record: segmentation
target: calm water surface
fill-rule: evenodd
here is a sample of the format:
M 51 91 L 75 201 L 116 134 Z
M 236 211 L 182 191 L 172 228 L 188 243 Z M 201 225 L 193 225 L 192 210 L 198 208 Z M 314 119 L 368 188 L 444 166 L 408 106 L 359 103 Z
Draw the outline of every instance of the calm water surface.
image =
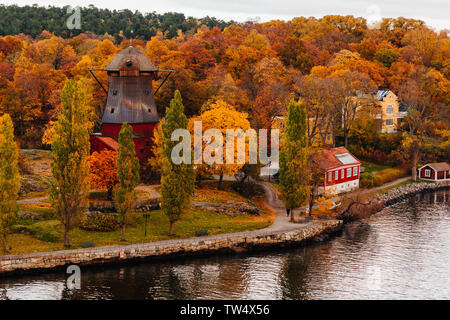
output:
M 0 279 L 0 299 L 295 299 L 450 299 L 450 191 L 441 191 L 420 196 L 386 209 L 369 219 L 348 225 L 341 235 L 327 242 L 302 248 L 241 256 L 215 257 L 158 263 L 144 263 L 123 267 L 88 268 L 82 269 L 81 290 L 68 290 L 65 284 L 67 278 L 63 272 L 6 279 Z

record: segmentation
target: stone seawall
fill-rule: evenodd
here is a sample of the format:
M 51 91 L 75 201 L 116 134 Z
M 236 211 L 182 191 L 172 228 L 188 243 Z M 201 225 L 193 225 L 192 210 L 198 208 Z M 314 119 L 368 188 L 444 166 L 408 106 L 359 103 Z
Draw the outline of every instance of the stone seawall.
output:
M 403 186 L 390 190 L 386 193 L 377 197 L 385 206 L 389 206 L 407 199 L 412 197 L 420 193 L 434 192 L 439 190 L 448 189 L 450 188 L 450 182 L 445 182 L 427 183 L 425 182 L 419 183 L 414 183 Z
M 55 269 L 74 264 L 82 266 L 100 264 L 122 263 L 126 261 L 177 256 L 210 254 L 217 252 L 228 252 L 269 247 L 297 245 L 341 230 L 343 223 L 338 220 L 327 220 L 325 221 L 313 221 L 307 224 L 300 226 L 296 230 L 284 231 L 270 231 L 260 230 L 194 238 L 163 241 L 129 245 L 101 247 L 85 249 L 68 250 L 19 255 L 0 256 L 0 276 L 15 273 L 23 273 L 36 272 Z

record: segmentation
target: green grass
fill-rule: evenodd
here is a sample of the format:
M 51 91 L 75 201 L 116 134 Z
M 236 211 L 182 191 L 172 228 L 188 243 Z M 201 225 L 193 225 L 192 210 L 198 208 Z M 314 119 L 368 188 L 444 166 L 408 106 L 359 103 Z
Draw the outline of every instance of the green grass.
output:
M 378 193 L 384 194 L 385 193 L 392 189 L 398 188 L 400 187 L 414 183 L 432 183 L 434 182 L 430 181 L 418 179 L 415 182 L 413 179 L 409 179 L 407 180 L 402 182 L 395 185 L 391 186 L 378 190 Z
M 389 166 L 381 165 L 365 161 L 361 161 L 365 171 L 363 172 L 366 173 L 371 173 L 383 170 L 384 169 L 389 168 Z
M 266 213 L 260 216 L 245 215 L 232 217 L 227 215 L 199 210 L 192 210 L 183 216 L 181 221 L 175 223 L 175 236 L 169 236 L 169 219 L 159 210 L 150 212 L 147 229 L 147 237 L 144 236 L 145 225 L 142 213 L 134 213 L 131 219 L 131 223 L 126 232 L 126 242 L 120 242 L 120 230 L 112 232 L 99 232 L 85 231 L 78 228 L 71 229 L 70 236 L 73 248 L 81 248 L 81 241 L 92 241 L 98 246 L 140 243 L 179 238 L 195 237 L 195 232 L 199 230 L 207 230 L 210 235 L 260 229 L 268 226 L 273 222 L 273 213 Z M 7 244 L 12 246 L 11 254 L 20 254 L 36 252 L 60 250 L 64 249 L 63 244 L 63 228 L 58 220 L 53 219 L 30 223 L 16 227 L 17 233 L 10 235 Z

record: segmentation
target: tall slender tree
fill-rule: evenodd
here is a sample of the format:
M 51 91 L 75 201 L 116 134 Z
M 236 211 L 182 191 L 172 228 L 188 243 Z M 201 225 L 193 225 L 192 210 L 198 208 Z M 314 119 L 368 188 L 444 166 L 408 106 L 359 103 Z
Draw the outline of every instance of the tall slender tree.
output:
M 7 253 L 7 236 L 10 232 L 10 228 L 16 219 L 18 193 L 20 186 L 20 177 L 18 163 L 18 150 L 16 142 L 14 140 L 14 130 L 11 118 L 7 113 L 2 117 L 0 117 L 0 233 L 2 240 L 3 251 Z
M 87 206 L 87 200 L 89 189 L 89 164 L 88 160 L 90 147 L 89 142 L 89 132 L 93 126 L 90 120 L 89 97 L 85 87 L 80 82 L 76 82 L 72 80 L 67 80 L 65 85 L 61 94 L 62 112 L 54 126 L 54 134 L 52 142 L 52 150 L 53 160 L 51 164 L 52 175 L 50 199 L 64 227 L 64 243 L 65 247 L 70 247 L 69 231 L 79 222 L 82 212 Z
M 118 141 L 120 146 L 118 152 L 117 162 L 119 185 L 115 193 L 115 198 L 120 216 L 121 232 L 121 241 L 125 241 L 125 234 L 126 226 L 128 222 L 130 214 L 135 205 L 136 199 L 136 194 L 135 189 L 139 182 L 139 171 L 140 167 L 138 158 L 136 157 L 135 146 L 133 140 L 133 130 L 131 126 L 124 122 L 120 131 Z
M 170 225 L 169 234 L 173 235 L 175 222 L 179 220 L 188 207 L 190 203 L 194 188 L 195 175 L 192 163 L 186 163 L 174 164 L 171 159 L 172 150 L 177 143 L 171 139 L 173 131 L 177 129 L 187 129 L 188 125 L 188 120 L 184 112 L 184 108 L 180 92 L 176 89 L 174 97 L 170 103 L 170 107 L 166 109 L 166 121 L 162 127 L 163 136 L 162 143 L 163 150 L 162 173 L 161 181 L 162 211 L 169 217 Z
M 294 221 L 293 209 L 300 207 L 307 199 L 308 195 L 308 177 L 307 172 L 308 150 L 307 115 L 305 104 L 301 101 L 297 101 L 292 100 L 288 107 L 288 116 L 282 140 L 282 144 L 280 156 L 279 182 L 281 197 L 290 216 L 290 220 Z

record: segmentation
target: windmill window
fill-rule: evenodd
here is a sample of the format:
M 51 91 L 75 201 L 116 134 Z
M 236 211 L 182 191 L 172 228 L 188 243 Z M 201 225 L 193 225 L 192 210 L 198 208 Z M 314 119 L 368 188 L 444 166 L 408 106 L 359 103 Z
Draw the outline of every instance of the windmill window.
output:
M 143 154 L 144 153 L 144 149 L 140 149 L 140 153 Z
M 113 114 L 115 110 L 114 108 L 111 108 L 111 114 Z
M 148 108 L 148 112 L 151 113 L 151 108 Z
M 144 91 L 145 95 L 149 95 L 149 90 L 146 90 Z
M 117 95 L 118 91 L 117 90 L 113 90 L 112 94 L 115 96 Z
M 146 141 L 146 146 L 150 146 L 150 141 Z

